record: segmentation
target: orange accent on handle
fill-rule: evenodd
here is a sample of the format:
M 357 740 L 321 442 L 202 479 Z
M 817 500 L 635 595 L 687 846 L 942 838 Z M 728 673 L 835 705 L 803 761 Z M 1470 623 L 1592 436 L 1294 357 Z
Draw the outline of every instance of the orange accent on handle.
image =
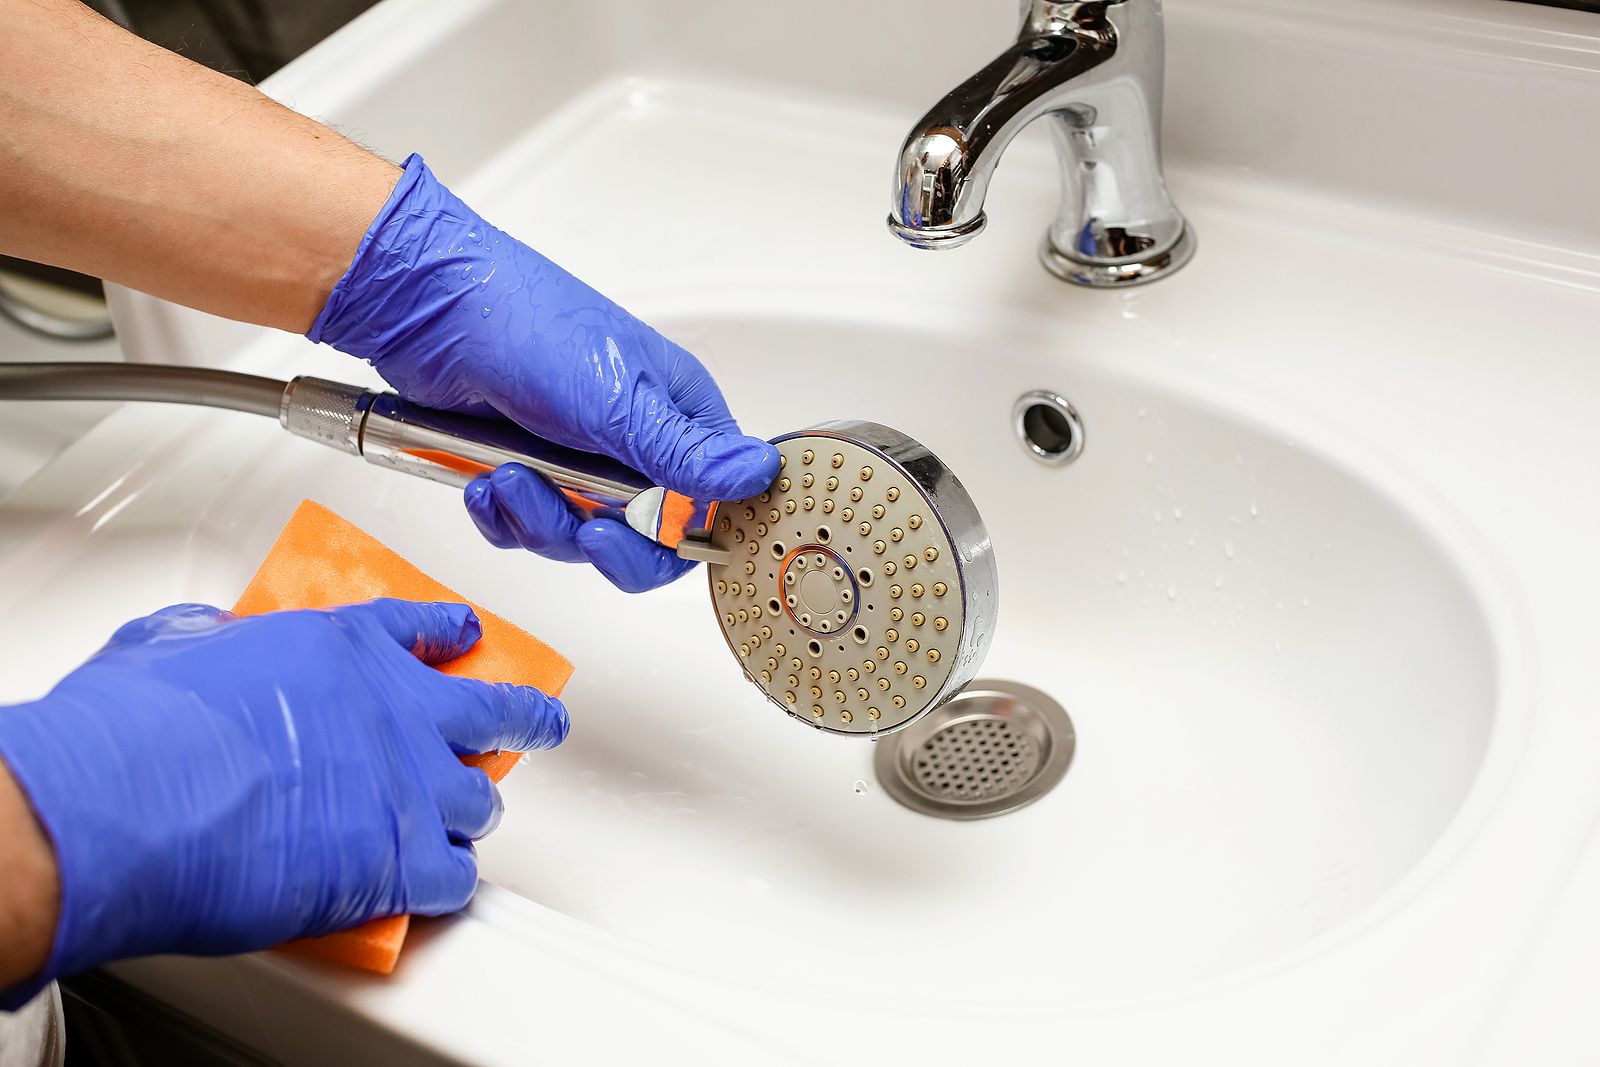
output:
M 491 473 L 495 468 L 491 466 L 467 459 L 448 452 L 428 449 L 404 449 L 405 454 L 472 477 Z M 602 506 L 573 490 L 559 487 L 559 491 L 566 500 L 585 520 L 593 518 L 595 510 Z
M 695 510 L 695 503 L 692 499 L 669 490 L 665 495 L 662 505 L 661 520 L 657 541 L 668 548 L 676 548 L 686 535 Z
M 493 471 L 494 467 L 461 457 L 452 453 L 428 449 L 404 449 L 404 454 L 427 461 L 457 472 L 475 477 Z
M 243 616 L 288 609 L 327 608 L 386 596 L 421 601 L 467 602 L 349 522 L 314 502 L 305 501 L 298 507 L 233 610 Z M 532 686 L 557 696 L 572 674 L 572 665 L 550 647 L 500 617 L 472 604 L 483 629 L 479 642 L 463 656 L 439 667 L 445 674 Z M 409 924 L 408 916 L 381 918 L 350 930 L 281 946 L 289 951 L 385 974 L 394 970 Z M 517 763 L 518 753 L 496 752 L 463 757 L 462 762 L 481 768 L 498 783 Z
M 559 491 L 568 504 L 578 512 L 580 516 L 586 520 L 592 519 L 595 513 L 602 505 L 583 496 L 575 490 L 560 487 Z

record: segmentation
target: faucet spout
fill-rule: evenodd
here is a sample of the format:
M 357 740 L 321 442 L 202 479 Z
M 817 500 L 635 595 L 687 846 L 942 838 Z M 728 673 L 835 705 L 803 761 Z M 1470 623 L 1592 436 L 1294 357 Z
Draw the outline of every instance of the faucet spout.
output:
M 965 244 L 985 225 L 984 203 L 990 181 L 1007 146 L 1025 126 L 1062 106 L 1060 87 L 1098 67 L 1115 51 L 1090 35 L 1073 33 L 1053 36 L 1024 37 L 934 105 L 909 134 L 901 150 L 889 227 L 896 236 L 918 248 L 948 248 Z
M 938 249 L 963 245 L 984 228 L 987 187 L 1006 147 L 1022 129 L 1041 117 L 1050 123 L 1063 171 L 1061 208 L 1040 249 L 1046 267 L 1066 280 L 1093 286 L 1118 286 L 1151 280 L 1182 265 L 1193 252 L 1193 234 L 1166 191 L 1160 163 L 1159 138 L 1164 56 L 1160 0 L 1025 0 L 1023 21 L 1017 42 L 939 101 L 912 129 L 900 151 L 888 224 L 892 233 L 915 248 Z

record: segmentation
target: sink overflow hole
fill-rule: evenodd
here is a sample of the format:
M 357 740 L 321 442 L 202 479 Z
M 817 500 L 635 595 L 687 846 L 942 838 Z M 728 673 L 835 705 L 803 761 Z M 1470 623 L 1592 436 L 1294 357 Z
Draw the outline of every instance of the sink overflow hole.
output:
M 1020 396 L 1013 408 L 1013 424 L 1015 432 L 1024 449 L 1035 459 L 1048 465 L 1062 465 L 1076 459 L 1083 451 L 1084 433 L 1081 420 L 1072 405 L 1058 394 L 1047 390 L 1036 390 Z

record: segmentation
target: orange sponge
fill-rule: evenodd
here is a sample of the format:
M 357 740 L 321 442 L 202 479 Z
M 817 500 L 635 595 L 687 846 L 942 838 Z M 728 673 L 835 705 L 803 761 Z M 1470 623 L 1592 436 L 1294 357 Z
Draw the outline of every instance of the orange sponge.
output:
M 313 501 L 304 501 L 296 510 L 233 610 L 242 616 L 289 609 L 326 608 L 384 597 L 423 601 L 468 602 L 350 523 Z M 572 675 L 572 665 L 550 647 L 501 618 L 472 604 L 482 626 L 482 637 L 469 652 L 439 668 L 447 674 L 535 687 L 556 697 Z M 282 945 L 286 950 L 385 974 L 393 971 L 410 922 L 404 915 L 374 920 L 355 929 Z M 461 757 L 463 762 L 483 769 L 496 783 L 507 775 L 519 757 L 512 751 Z

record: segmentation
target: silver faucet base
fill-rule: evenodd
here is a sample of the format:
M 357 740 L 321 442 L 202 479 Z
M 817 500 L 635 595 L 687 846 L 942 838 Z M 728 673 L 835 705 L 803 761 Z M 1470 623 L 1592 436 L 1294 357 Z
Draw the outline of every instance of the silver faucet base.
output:
M 1197 244 L 1192 227 L 1186 224 L 1178 237 L 1168 248 L 1151 255 L 1113 261 L 1080 259 L 1058 249 L 1048 232 L 1042 239 L 1039 250 L 1041 262 L 1055 276 L 1069 282 L 1091 288 L 1124 288 L 1154 281 L 1182 267 L 1192 258 Z

